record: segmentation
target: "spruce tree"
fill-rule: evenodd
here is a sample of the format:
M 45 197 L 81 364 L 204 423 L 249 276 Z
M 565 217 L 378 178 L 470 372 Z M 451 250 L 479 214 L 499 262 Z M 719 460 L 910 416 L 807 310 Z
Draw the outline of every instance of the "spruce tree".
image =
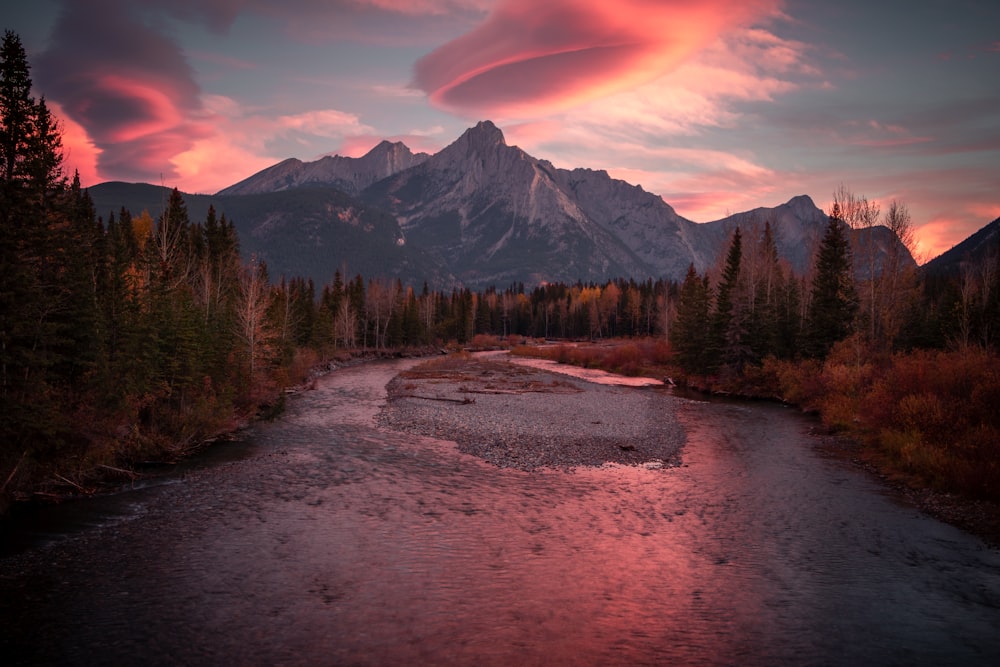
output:
M 722 276 L 716 294 L 716 304 L 712 319 L 712 333 L 709 362 L 710 367 L 717 366 L 720 362 L 739 372 L 749 359 L 750 353 L 746 342 L 747 332 L 747 314 L 745 292 L 741 279 L 742 247 L 742 237 L 739 227 L 734 231 Z
M 67 194 L 67 184 L 62 172 L 61 139 L 55 122 L 43 100 L 37 103 L 31 95 L 30 69 L 19 36 L 7 30 L 0 48 L 0 443 L 22 451 L 40 447 L 55 447 L 63 440 L 69 421 L 60 396 L 76 376 L 67 363 L 79 349 L 73 344 L 78 330 L 70 320 L 77 286 L 68 281 L 85 280 L 92 267 L 86 266 L 76 256 L 74 198 Z M 92 226 L 93 219 L 81 223 Z
M 710 321 L 710 291 L 706 279 L 702 278 L 691 263 L 679 293 L 676 316 L 671 332 L 670 338 L 678 363 L 684 371 L 690 374 L 705 374 L 709 371 Z
M 9 30 L 5 32 L 0 54 L 0 178 L 6 185 L 22 178 L 22 165 L 28 152 L 28 145 L 31 139 L 32 119 L 35 109 L 35 104 L 31 94 L 32 81 L 26 55 L 18 35 Z M 11 202 L 4 201 L 3 212 L 5 216 L 10 212 L 9 206 Z
M 784 277 L 772 228 L 768 220 L 765 224 L 758 260 L 760 267 L 756 283 L 752 288 L 754 292 L 753 304 L 748 323 L 748 332 L 747 341 L 754 361 L 759 361 L 769 355 L 778 354 L 778 330 L 780 319 L 780 295 L 784 289 Z
M 805 340 L 805 352 L 808 356 L 823 358 L 837 341 L 844 339 L 851 333 L 859 302 L 853 276 L 852 260 L 849 243 L 844 231 L 846 226 L 840 216 L 839 207 L 835 205 L 817 255 L 808 313 Z

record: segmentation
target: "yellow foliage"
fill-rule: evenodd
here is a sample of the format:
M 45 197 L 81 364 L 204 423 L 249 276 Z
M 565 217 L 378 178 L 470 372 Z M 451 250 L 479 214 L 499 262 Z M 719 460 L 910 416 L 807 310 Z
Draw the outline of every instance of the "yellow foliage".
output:
M 137 217 L 132 218 L 132 233 L 137 246 L 140 252 L 144 251 L 149 240 L 152 236 L 155 224 L 148 210 L 143 210 L 142 214 Z

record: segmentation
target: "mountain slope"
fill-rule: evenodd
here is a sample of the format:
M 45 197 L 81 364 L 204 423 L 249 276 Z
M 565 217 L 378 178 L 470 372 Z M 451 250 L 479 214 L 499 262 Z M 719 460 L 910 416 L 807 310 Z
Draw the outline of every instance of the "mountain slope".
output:
M 186 196 L 193 220 L 202 219 L 210 202 L 237 224 L 246 254 L 257 253 L 268 261 L 274 275 L 303 275 L 325 283 L 339 266 L 371 276 L 399 277 L 414 285 L 426 280 L 435 287 L 459 285 L 477 289 L 520 282 L 531 286 L 543 282 L 599 282 L 612 278 L 682 278 L 691 264 L 700 272 L 713 267 L 726 250 L 734 227 L 741 226 L 746 240 L 770 221 L 781 257 L 799 274 L 806 274 L 829 218 L 806 195 L 772 208 L 759 208 L 700 225 L 684 218 L 658 196 L 600 171 L 559 169 L 508 144 L 495 124 L 484 120 L 435 155 L 414 154 L 402 144 L 381 143 L 362 158 L 327 157 L 310 164 L 288 159 L 212 196 Z M 146 185 L 106 184 L 90 189 L 100 212 L 115 211 L 124 203 L 135 213 L 146 207 L 156 215 L 168 198 L 162 190 Z M 850 233 L 856 251 L 871 243 L 883 254 L 896 239 L 884 228 Z
M 254 255 L 267 263 L 272 278 L 300 276 L 313 279 L 317 284 L 327 284 L 339 268 L 348 278 L 359 273 L 366 277 L 387 277 L 418 285 L 425 280 L 434 287 L 446 287 L 454 284 L 454 277 L 418 248 L 405 245 L 397 220 L 383 211 L 372 208 L 336 188 L 318 186 L 270 193 L 228 196 L 183 194 L 191 222 L 204 221 L 209 205 L 232 221 L 239 235 L 242 254 L 246 257 Z M 155 186 L 111 182 L 88 188 L 99 215 L 117 214 L 123 205 L 136 216 L 147 209 L 154 218 L 161 214 L 170 193 L 169 189 Z
M 552 166 L 506 144 L 501 132 L 491 123 L 484 122 L 465 132 L 459 139 L 423 163 L 374 184 L 361 195 L 366 202 L 390 210 L 397 218 L 408 242 L 425 249 L 445 265 L 467 286 L 480 287 L 519 281 L 536 284 L 545 281 L 602 280 L 618 276 L 646 275 L 650 269 L 616 236 L 594 222 L 562 188 Z
M 989 254 L 1000 252 L 1000 218 L 997 218 L 960 243 L 936 258 L 923 265 L 922 270 L 925 274 L 943 277 L 958 277 L 961 273 L 961 267 L 964 262 L 981 263 L 986 260 Z

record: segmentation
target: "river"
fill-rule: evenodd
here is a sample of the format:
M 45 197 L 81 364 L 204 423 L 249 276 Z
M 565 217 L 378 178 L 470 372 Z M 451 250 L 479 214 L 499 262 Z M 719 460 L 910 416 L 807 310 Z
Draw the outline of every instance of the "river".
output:
M 532 472 L 498 468 L 458 451 L 450 442 L 378 430 L 373 426 L 388 380 L 414 361 L 372 362 L 335 371 L 290 401 L 288 412 L 275 423 L 257 425 L 204 460 L 139 488 L 58 507 L 4 534 L 6 553 L 0 560 L 0 658 L 5 664 L 154 665 L 620 665 L 996 665 L 1000 659 L 1000 553 L 974 537 L 921 514 L 859 471 L 823 454 L 808 430 L 813 422 L 782 406 L 692 401 L 663 393 L 662 408 L 676 411 L 688 435 L 680 467 L 656 469 L 620 466 Z

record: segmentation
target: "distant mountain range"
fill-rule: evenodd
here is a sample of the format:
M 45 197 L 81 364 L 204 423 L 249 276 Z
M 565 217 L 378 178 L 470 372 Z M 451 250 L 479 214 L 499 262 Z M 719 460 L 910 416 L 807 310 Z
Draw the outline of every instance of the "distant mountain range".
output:
M 495 124 L 484 120 L 435 155 L 414 154 L 402 143 L 382 142 L 361 158 L 325 157 L 313 162 L 283 161 L 213 195 L 184 195 L 192 221 L 201 220 L 210 205 L 235 223 L 245 255 L 255 254 L 267 262 L 271 276 L 304 276 L 324 285 L 339 268 L 345 275 L 386 276 L 419 286 L 424 280 L 437 289 L 460 285 L 475 289 L 521 282 L 530 286 L 545 282 L 598 282 L 617 277 L 682 279 L 691 263 L 701 272 L 714 265 L 726 250 L 732 229 L 772 224 L 780 254 L 798 273 L 805 273 L 829 218 L 805 195 L 773 208 L 760 208 L 701 225 L 684 218 L 658 196 L 599 171 L 559 169 L 508 144 Z M 99 214 L 104 216 L 125 206 L 135 215 L 146 209 L 155 217 L 163 210 L 169 191 L 154 186 L 113 182 L 89 188 Z M 882 248 L 899 241 L 885 228 L 874 229 L 876 245 Z

